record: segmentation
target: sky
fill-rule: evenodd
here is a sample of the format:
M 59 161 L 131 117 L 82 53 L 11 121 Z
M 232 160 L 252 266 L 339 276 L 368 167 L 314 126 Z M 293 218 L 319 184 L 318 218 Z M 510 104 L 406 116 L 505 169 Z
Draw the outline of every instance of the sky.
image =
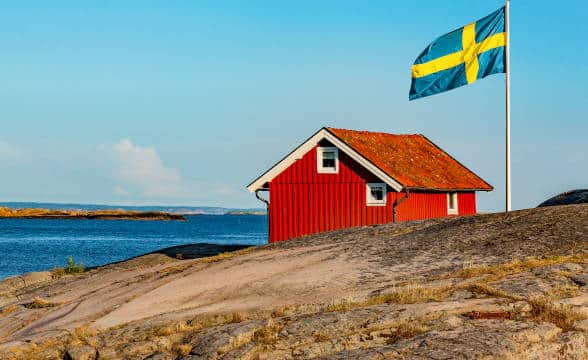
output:
M 236 207 L 262 207 L 245 186 L 322 126 L 425 135 L 494 186 L 494 192 L 478 194 L 478 210 L 498 211 L 504 208 L 504 74 L 495 75 L 447 93 L 409 102 L 410 68 L 415 58 L 436 37 L 483 17 L 503 5 L 502 1 L 303 1 L 23 1 L 4 3 L 0 16 L 0 201 L 66 202 L 139 205 L 202 205 Z M 571 0 L 566 2 L 513 0 L 511 5 L 512 145 L 513 208 L 531 208 L 554 194 L 588 185 L 588 122 L 586 116 L 588 69 L 586 2 Z

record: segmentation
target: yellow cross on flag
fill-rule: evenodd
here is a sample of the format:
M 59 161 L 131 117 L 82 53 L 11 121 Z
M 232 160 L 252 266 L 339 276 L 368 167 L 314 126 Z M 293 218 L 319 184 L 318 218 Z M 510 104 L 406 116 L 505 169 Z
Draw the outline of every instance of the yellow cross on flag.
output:
M 465 85 L 492 74 L 505 72 L 505 61 L 504 50 L 507 40 L 505 29 L 504 7 L 486 17 L 452 32 L 442 36 L 429 45 L 418 57 L 412 67 L 412 84 L 410 94 L 410 100 L 412 100 L 446 91 Z

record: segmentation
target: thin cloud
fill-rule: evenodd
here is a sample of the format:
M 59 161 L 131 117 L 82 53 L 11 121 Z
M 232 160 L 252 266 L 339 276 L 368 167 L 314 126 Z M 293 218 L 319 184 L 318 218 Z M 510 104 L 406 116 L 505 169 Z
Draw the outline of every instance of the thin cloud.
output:
M 113 194 L 119 196 L 128 196 L 129 194 L 129 192 L 123 188 L 119 186 L 116 186 L 113 190 Z
M 20 153 L 19 149 L 12 145 L 7 142 L 3 141 L 0 140 L 0 158 L 9 159 L 17 158 L 18 157 Z
M 161 197 L 176 198 L 185 196 L 187 192 L 183 183 L 182 177 L 178 170 L 165 166 L 156 150 L 150 147 L 142 147 L 135 144 L 129 139 L 122 139 L 111 147 L 115 162 L 114 174 L 117 179 L 134 188 L 147 197 Z M 129 192 L 121 187 L 120 189 L 127 193 Z

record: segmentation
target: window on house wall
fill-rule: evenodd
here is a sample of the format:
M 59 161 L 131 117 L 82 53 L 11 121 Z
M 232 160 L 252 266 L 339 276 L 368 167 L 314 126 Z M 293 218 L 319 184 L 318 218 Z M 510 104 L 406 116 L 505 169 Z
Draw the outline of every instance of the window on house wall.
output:
M 339 162 L 338 155 L 338 149 L 334 147 L 318 147 L 317 150 L 317 167 L 318 173 L 338 173 Z
M 382 183 L 366 183 L 366 204 L 369 206 L 379 206 L 386 205 L 387 193 L 386 184 Z
M 458 202 L 457 193 L 453 192 L 447 194 L 448 214 L 458 214 Z

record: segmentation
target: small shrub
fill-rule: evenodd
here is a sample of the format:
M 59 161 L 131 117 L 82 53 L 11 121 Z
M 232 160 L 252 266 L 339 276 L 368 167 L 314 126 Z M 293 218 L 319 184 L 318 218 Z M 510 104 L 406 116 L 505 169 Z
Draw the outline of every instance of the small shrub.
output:
M 53 307 L 57 306 L 58 304 L 50 302 L 50 301 L 40 298 L 34 298 L 33 301 L 24 305 L 27 309 L 37 309 Z
M 192 350 L 192 345 L 186 344 L 183 344 L 175 346 L 175 351 L 180 355 L 185 356 L 189 355 Z
M 67 261 L 67 265 L 64 269 L 65 274 L 76 274 L 83 273 L 85 269 L 83 265 L 74 262 L 73 256 L 69 256 Z
M 259 344 L 266 345 L 272 345 L 276 343 L 278 339 L 278 331 L 280 330 L 279 326 L 272 322 L 270 322 L 265 326 L 255 331 L 253 336 L 253 340 Z

